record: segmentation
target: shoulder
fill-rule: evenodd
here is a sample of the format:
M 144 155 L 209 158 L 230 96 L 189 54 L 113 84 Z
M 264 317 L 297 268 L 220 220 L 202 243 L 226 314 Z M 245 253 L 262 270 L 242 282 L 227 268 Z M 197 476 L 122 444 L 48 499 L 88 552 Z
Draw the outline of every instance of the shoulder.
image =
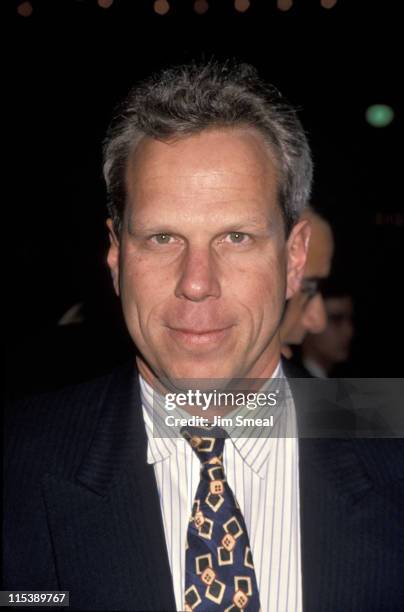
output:
M 55 468 L 59 465 L 61 469 L 74 469 L 78 465 L 83 454 L 90 444 L 105 403 L 108 391 L 120 373 L 121 367 L 107 375 L 81 384 L 66 387 L 60 390 L 42 394 L 9 403 L 5 409 L 5 448 L 6 466 L 8 473 L 30 470 L 34 470 L 34 466 L 41 471 L 51 463 Z
M 68 414 L 73 412 L 78 413 L 96 408 L 108 387 L 112 374 L 79 384 L 66 387 L 59 390 L 27 397 L 9 402 L 6 406 L 5 412 L 7 431 L 11 432 L 17 430 L 23 425 L 25 429 L 29 429 L 33 432 L 43 427 L 45 423 L 57 423 L 61 425 L 69 418 Z

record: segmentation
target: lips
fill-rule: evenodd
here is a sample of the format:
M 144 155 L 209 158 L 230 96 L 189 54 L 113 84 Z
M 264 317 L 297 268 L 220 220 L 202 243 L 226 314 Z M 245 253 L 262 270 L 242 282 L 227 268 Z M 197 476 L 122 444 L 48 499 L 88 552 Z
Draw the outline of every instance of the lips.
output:
M 213 344 L 217 344 L 224 340 L 224 339 L 229 332 L 232 326 L 215 329 L 206 329 L 202 330 L 198 329 L 180 328 L 176 328 L 168 327 L 169 331 L 175 340 L 183 344 L 186 344 L 194 346 L 204 346 Z

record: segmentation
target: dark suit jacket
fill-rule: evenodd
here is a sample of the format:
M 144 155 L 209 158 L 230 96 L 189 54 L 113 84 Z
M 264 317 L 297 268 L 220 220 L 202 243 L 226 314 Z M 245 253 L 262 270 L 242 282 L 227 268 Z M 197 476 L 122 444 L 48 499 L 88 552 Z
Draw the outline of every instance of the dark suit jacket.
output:
M 104 378 L 14 406 L 10 416 L 7 436 L 4 559 L 4 590 L 70 590 L 71 610 L 176 610 L 153 466 L 146 463 L 147 440 L 142 417 L 138 384 L 133 367 L 127 366 Z M 402 440 L 302 439 L 299 443 L 303 592 L 305 612 L 404 611 L 404 452 Z M 300 401 L 295 397 L 298 414 Z

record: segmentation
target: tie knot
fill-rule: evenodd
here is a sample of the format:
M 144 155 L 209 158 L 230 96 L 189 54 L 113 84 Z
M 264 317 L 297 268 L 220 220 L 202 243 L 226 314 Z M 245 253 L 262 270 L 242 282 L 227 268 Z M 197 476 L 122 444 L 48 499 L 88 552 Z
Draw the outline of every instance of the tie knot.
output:
M 226 431 L 218 427 L 207 428 L 191 427 L 183 427 L 181 430 L 181 434 L 188 442 L 202 463 L 218 464 L 222 464 L 222 459 L 225 440 L 228 436 Z

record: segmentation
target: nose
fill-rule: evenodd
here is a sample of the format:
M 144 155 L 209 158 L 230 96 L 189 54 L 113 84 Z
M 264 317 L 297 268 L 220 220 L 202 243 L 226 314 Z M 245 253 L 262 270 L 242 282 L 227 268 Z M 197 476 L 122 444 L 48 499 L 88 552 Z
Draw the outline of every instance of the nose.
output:
M 325 330 L 327 323 L 327 315 L 323 299 L 321 294 L 316 294 L 309 302 L 306 307 L 302 318 L 302 322 L 305 330 L 310 333 L 317 334 Z
M 199 302 L 211 297 L 218 298 L 221 293 L 221 289 L 218 277 L 217 264 L 208 249 L 194 248 L 189 247 L 182 260 L 179 279 L 176 286 L 175 295 L 179 298 L 184 298 L 194 302 Z

